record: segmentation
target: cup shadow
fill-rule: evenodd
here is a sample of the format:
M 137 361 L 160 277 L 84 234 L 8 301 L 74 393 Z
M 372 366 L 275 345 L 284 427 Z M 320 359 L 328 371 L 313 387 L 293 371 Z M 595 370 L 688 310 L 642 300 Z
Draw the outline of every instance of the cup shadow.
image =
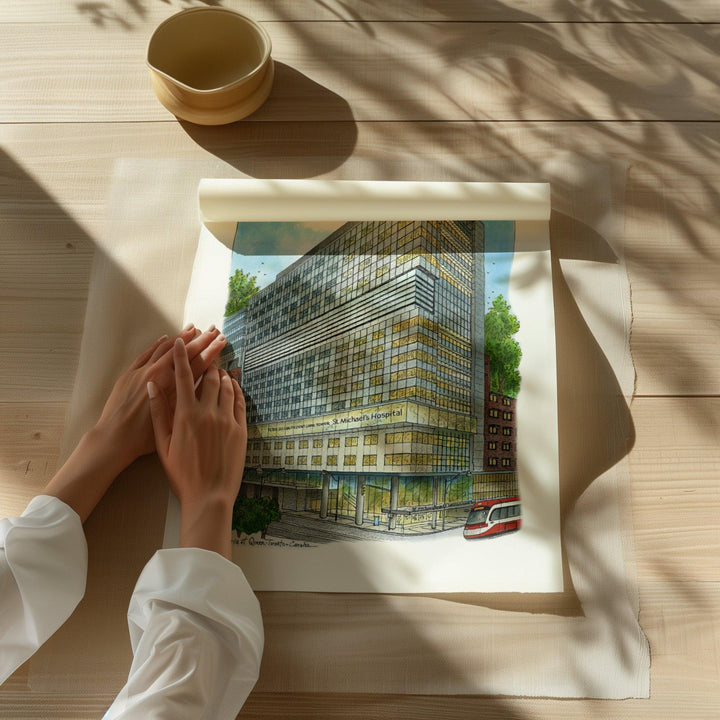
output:
M 319 176 L 333 171 L 350 157 L 357 143 L 358 129 L 350 106 L 342 97 L 286 64 L 275 61 L 275 81 L 270 96 L 263 106 L 246 119 L 225 126 L 203 126 L 181 120 L 180 125 L 194 142 L 233 167 L 249 176 L 257 178 L 273 178 L 280 177 L 293 179 Z M 316 120 L 319 116 L 328 124 L 329 135 L 318 134 Z

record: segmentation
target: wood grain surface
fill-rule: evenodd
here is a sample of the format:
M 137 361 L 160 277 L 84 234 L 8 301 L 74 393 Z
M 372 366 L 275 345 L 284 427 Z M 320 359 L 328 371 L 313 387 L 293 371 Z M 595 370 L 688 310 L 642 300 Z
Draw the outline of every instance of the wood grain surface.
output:
M 241 718 L 404 718 L 416 720 L 486 717 L 503 719 L 610 718 L 713 720 L 720 705 L 720 430 L 720 199 L 719 50 L 720 4 L 711 0 L 609 0 L 605 2 L 378 0 L 359 2 L 290 0 L 222 2 L 266 23 L 280 71 L 268 104 L 245 122 L 222 128 L 200 128 L 176 121 L 154 100 L 144 63 L 146 43 L 158 22 L 188 4 L 179 0 L 106 0 L 100 3 L 5 0 L 0 15 L 0 515 L 17 515 L 53 474 L 76 370 L 93 254 L 107 242 L 106 201 L 114 163 L 126 159 L 194 161 L 225 176 L 383 179 L 549 181 L 554 185 L 551 234 L 571 237 L 577 259 L 604 242 L 592 231 L 594 176 L 576 169 L 603 161 L 624 178 L 623 222 L 612 242 L 627 261 L 633 300 L 632 350 L 637 373 L 636 394 L 630 409 L 635 438 L 629 456 L 641 620 L 652 649 L 651 699 L 621 702 L 355 694 L 253 693 Z M 99 688 L 75 699 L 32 690 L 24 666 L 0 690 L 2 718 L 99 718 L 113 697 Z M 577 612 L 564 596 L 546 598 L 543 613 Z M 548 158 L 570 157 L 573 173 Z

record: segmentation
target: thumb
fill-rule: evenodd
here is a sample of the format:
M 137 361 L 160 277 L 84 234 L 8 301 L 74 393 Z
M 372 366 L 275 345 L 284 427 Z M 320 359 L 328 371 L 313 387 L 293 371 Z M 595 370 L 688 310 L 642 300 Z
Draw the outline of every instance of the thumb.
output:
M 147 385 L 151 417 L 155 439 L 156 449 L 160 459 L 164 462 L 166 458 L 170 443 L 171 435 L 171 427 L 168 407 L 166 398 L 160 389 L 154 382 L 150 381 Z

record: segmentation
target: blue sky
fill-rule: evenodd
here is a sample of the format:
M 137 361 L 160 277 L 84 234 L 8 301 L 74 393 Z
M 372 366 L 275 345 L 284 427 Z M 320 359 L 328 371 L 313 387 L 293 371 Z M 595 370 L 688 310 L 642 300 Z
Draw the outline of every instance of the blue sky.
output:
M 258 222 L 254 223 L 238 223 L 232 260 L 231 275 L 238 268 L 256 277 L 257 285 L 262 288 L 271 283 L 279 272 L 298 259 L 313 246 L 326 237 L 343 223 Z M 512 262 L 514 243 L 514 223 L 509 221 L 485 221 L 485 301 L 488 308 L 496 295 L 501 294 L 507 299 L 510 269 Z M 242 247 L 244 254 L 237 252 Z
M 332 222 L 303 223 L 295 222 L 259 222 L 245 223 L 239 222 L 237 225 L 232 256 L 231 275 L 239 268 L 247 274 L 255 275 L 257 285 L 262 288 L 271 283 L 279 272 L 297 260 L 310 249 L 344 223 Z M 245 253 L 240 255 L 240 249 Z
M 486 310 L 491 304 L 493 299 L 501 293 L 507 301 L 510 271 L 512 263 L 514 246 L 514 222 L 508 221 L 485 221 L 485 294 Z

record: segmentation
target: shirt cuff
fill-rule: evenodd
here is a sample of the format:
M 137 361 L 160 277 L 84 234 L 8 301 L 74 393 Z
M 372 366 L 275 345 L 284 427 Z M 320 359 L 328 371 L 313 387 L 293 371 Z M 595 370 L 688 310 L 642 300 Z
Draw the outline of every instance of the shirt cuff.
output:
M 234 719 L 258 677 L 264 642 L 262 620 L 259 603 L 240 568 L 217 553 L 199 548 L 174 548 L 157 551 L 142 571 L 132 596 L 128 612 L 128 623 L 134 658 L 128 682 L 109 712 L 110 717 L 125 717 L 124 713 L 154 707 L 154 701 L 164 696 L 166 703 L 180 691 L 187 700 L 188 718 L 194 713 L 191 700 L 199 701 L 208 712 L 208 717 Z
M 32 499 L 20 517 L 0 519 L 0 580 L 3 608 L 0 620 L 0 642 L 4 649 L 1 676 L 6 677 L 35 652 L 68 618 L 84 595 L 87 575 L 87 545 L 79 515 L 66 504 L 53 496 L 39 495 Z

